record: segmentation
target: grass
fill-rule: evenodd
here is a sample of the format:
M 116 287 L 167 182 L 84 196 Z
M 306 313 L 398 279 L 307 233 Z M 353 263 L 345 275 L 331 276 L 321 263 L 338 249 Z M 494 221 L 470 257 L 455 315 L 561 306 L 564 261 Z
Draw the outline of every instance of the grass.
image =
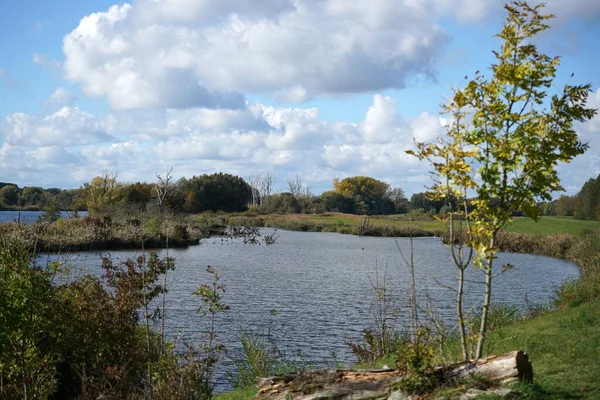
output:
M 502 354 L 517 349 L 522 350 L 528 354 L 533 366 L 535 386 L 523 389 L 523 399 L 529 391 L 533 391 L 537 397 L 530 398 L 565 399 L 600 399 L 600 300 L 595 300 L 576 307 L 548 313 L 532 319 L 515 323 L 492 332 L 489 342 L 496 343 L 493 354 Z
M 505 231 L 536 235 L 565 234 L 580 235 L 585 229 L 600 229 L 600 221 L 578 220 L 571 217 L 553 217 L 547 216 L 542 218 L 537 222 L 528 217 L 516 218 L 514 219 L 512 224 L 507 227 Z
M 253 398 L 259 391 L 253 386 L 243 388 L 224 393 L 216 395 L 214 399 L 221 400 L 248 400 Z

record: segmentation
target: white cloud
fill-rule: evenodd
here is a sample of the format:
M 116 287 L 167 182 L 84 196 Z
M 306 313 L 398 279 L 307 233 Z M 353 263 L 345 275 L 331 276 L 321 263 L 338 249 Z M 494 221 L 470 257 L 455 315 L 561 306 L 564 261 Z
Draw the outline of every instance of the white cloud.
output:
M 73 164 L 78 161 L 80 161 L 80 158 L 66 150 L 64 147 L 54 146 L 47 146 L 43 147 L 38 147 L 32 154 L 35 159 L 40 162 L 55 165 L 64 165 Z
M 59 109 L 63 107 L 69 107 L 73 105 L 77 98 L 74 94 L 65 88 L 59 87 L 53 93 L 44 103 L 44 107 L 47 109 Z
M 33 53 L 33 55 L 32 60 L 34 64 L 37 64 L 42 66 L 51 70 L 59 70 L 62 66 L 62 64 L 58 61 L 46 55 L 37 53 Z
M 435 20 L 446 8 L 439 6 L 442 0 L 429 0 L 422 2 L 411 0 L 379 0 L 375 2 L 349 2 L 337 0 L 309 0 L 252 2 L 248 0 L 218 2 L 183 0 L 152 1 L 142 0 L 131 5 L 113 6 L 106 12 L 95 13 L 83 18 L 77 28 L 64 37 L 63 44 L 65 75 L 69 80 L 80 83 L 85 94 L 92 97 L 105 97 L 113 109 L 130 109 L 160 107 L 183 108 L 191 107 L 240 108 L 244 105 L 242 93 L 261 93 L 281 101 L 300 102 L 322 94 L 365 92 L 404 87 L 407 79 L 416 76 L 433 76 L 440 51 L 449 38 Z
M 42 118 L 21 113 L 16 113 L 8 115 L 4 126 L 6 142 L 11 145 L 18 146 L 67 146 L 91 144 L 115 140 L 116 139 L 103 131 L 101 122 L 91 114 L 86 113 L 75 107 L 63 107 L 57 111 Z
M 555 14 L 559 22 L 563 22 L 568 19 L 574 17 L 580 18 L 586 20 L 591 20 L 600 16 L 600 3 L 596 0 L 579 0 L 575 1 L 555 0 L 536 0 L 531 3 L 534 4 L 545 3 L 546 5 L 544 12 Z
M 395 110 L 398 103 L 389 97 L 384 97 L 380 95 L 375 95 L 373 105 L 368 108 L 365 119 L 361 126 L 363 132 L 367 142 L 376 143 L 383 143 L 388 142 L 399 135 L 400 131 L 400 126 L 402 122 Z
M 274 171 L 279 183 L 277 189 L 284 189 L 285 179 L 298 173 L 317 193 L 332 188 L 332 178 L 360 175 L 372 176 L 404 189 L 408 194 L 423 191 L 431 182 L 428 164 L 404 152 L 413 148 L 413 137 L 420 141 L 431 141 L 444 133 L 443 120 L 436 115 L 425 113 L 412 117 L 401 117 L 400 106 L 390 97 L 375 95 L 372 104 L 365 110 L 363 120 L 355 124 L 343 121 L 328 122 L 321 119 L 318 108 L 283 108 L 253 104 L 242 110 L 217 110 L 195 109 L 160 112 L 118 112 L 103 118 L 96 118 L 77 109 L 66 107 L 45 117 L 35 117 L 14 113 L 0 128 L 5 135 L 4 143 L 0 149 L 0 169 L 8 171 L 6 179 L 45 185 L 47 181 L 59 187 L 77 186 L 99 174 L 105 165 L 115 169 L 123 181 L 153 181 L 154 172 L 164 170 L 167 165 L 174 165 L 176 178 L 222 171 L 246 177 L 255 172 Z M 597 138 L 600 126 L 596 119 L 580 128 L 581 139 L 591 138 L 591 150 L 573 162 L 560 168 L 562 178 L 571 191 L 576 191 L 598 168 L 600 142 Z M 600 89 L 590 99 L 590 107 L 600 103 Z M 111 141 L 110 135 L 118 135 L 120 139 Z

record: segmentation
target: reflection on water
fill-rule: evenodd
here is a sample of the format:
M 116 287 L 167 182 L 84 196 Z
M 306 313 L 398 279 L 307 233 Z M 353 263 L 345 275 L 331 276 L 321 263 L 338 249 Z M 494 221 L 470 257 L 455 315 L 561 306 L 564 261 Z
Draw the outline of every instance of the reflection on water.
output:
M 191 342 L 197 342 L 208 323 L 196 311 L 200 304 L 193 292 L 210 278 L 206 270 L 207 265 L 214 266 L 226 287 L 224 302 L 232 309 L 218 317 L 218 336 L 232 354 L 239 350 L 239 331 L 268 327 L 277 346 L 290 358 L 297 358 L 299 349 L 305 359 L 319 366 L 335 353 L 338 360 L 351 363 L 355 361 L 344 341 L 360 341 L 362 329 L 369 325 L 373 293 L 370 280 L 386 276 L 388 289 L 400 311 L 401 323 L 406 323 L 409 314 L 408 305 L 409 273 L 393 238 L 360 237 L 333 233 L 314 233 L 279 231 L 280 238 L 271 246 L 245 244 L 240 241 L 217 238 L 205 239 L 201 245 L 182 249 L 171 249 L 168 254 L 176 259 L 176 270 L 169 275 L 166 319 L 168 337 L 180 336 Z M 556 286 L 578 274 L 577 266 L 565 261 L 532 255 L 503 253 L 499 255 L 498 265 L 509 263 L 517 267 L 495 279 L 493 300 L 524 306 L 525 296 L 532 303 L 548 303 Z M 453 286 L 456 273 L 447 249 L 436 238 L 419 238 L 414 240 L 415 267 L 418 296 L 423 303 L 427 294 L 433 299 L 437 312 L 451 324 L 454 320 L 455 294 L 437 283 Z M 85 266 L 86 271 L 99 273 L 100 259 L 97 253 L 81 253 L 70 257 L 72 263 Z M 467 306 L 479 303 L 483 296 L 483 285 L 468 281 L 465 294 Z M 410 253 L 410 239 L 398 238 L 398 244 L 407 259 Z M 135 251 L 114 251 L 109 254 L 115 259 L 123 259 L 140 253 Z M 470 269 L 466 278 L 471 281 L 481 281 L 483 273 Z M 226 360 L 220 367 L 221 384 L 223 370 L 231 367 L 231 362 Z M 271 316 L 270 310 L 276 310 L 276 316 Z M 165 249 L 158 253 L 165 256 Z

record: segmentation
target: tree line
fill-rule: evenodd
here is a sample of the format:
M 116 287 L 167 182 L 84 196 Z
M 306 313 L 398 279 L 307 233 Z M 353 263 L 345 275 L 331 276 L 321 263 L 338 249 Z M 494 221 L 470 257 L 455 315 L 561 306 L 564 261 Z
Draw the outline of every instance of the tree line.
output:
M 272 173 L 257 173 L 245 179 L 234 175 L 223 173 L 206 174 L 173 180 L 171 169 L 162 175 L 158 174 L 156 182 L 143 182 L 127 183 L 119 182 L 117 173 L 107 170 L 100 175 L 76 189 L 21 187 L 14 183 L 0 182 L 0 209 L 17 210 L 87 211 L 93 214 L 107 214 L 119 210 L 127 213 L 142 212 L 168 212 L 193 214 L 207 211 L 238 212 L 249 210 L 267 213 L 310 213 L 337 212 L 361 215 L 411 214 L 416 217 L 449 213 L 454 208 L 455 199 L 437 199 L 430 192 L 418 192 L 408 198 L 403 190 L 371 177 L 358 176 L 342 179 L 334 178 L 332 188 L 316 196 L 298 175 L 286 181 L 285 189 L 274 193 L 275 179 Z M 589 179 L 575 196 L 562 195 L 557 200 L 538 203 L 541 215 L 550 216 L 571 216 L 579 219 L 600 220 L 600 175 L 595 179 Z M 475 199 L 468 199 L 469 204 Z
M 401 214 L 411 212 L 418 214 L 436 214 L 444 211 L 445 203 L 431 199 L 426 193 L 415 193 L 409 200 L 402 189 L 371 177 L 359 176 L 333 180 L 332 188 L 319 195 L 313 194 L 310 185 L 305 184 L 299 175 L 286 181 L 284 190 L 275 193 L 275 176 L 270 173 L 256 173 L 245 179 L 241 177 L 225 173 L 204 174 L 174 181 L 171 168 L 164 174 L 156 174 L 156 182 L 144 182 L 126 183 L 118 181 L 118 174 L 108 169 L 78 188 L 62 190 L 57 188 L 21 187 L 14 183 L 0 182 L 0 210 L 22 210 L 87 211 L 91 214 L 108 214 L 118 211 L 129 213 L 143 212 L 156 213 L 167 211 L 174 213 L 201 213 L 207 211 L 239 212 L 248 210 L 267 213 L 312 213 L 337 212 L 364 215 Z
M 567 195 L 562 195 L 557 199 L 551 202 L 543 203 L 540 205 L 543 215 L 558 216 L 569 216 L 584 220 L 600 220 L 600 175 L 594 179 L 592 178 L 585 183 L 577 194 L 571 196 Z

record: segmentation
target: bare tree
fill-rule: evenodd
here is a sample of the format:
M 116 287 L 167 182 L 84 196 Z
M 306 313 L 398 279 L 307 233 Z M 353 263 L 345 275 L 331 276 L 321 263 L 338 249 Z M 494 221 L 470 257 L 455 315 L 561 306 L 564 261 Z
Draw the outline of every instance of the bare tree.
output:
M 303 185 L 302 180 L 298 174 L 296 174 L 295 178 L 287 180 L 288 188 L 290 193 L 297 199 L 303 194 Z
M 262 173 L 256 172 L 248 177 L 246 180 L 251 187 L 252 191 L 252 206 L 259 206 L 261 198 L 260 188 L 260 184 L 262 180 Z
M 160 212 L 163 213 L 166 201 L 170 195 L 173 187 L 172 180 L 173 179 L 172 175 L 173 167 L 169 165 L 164 175 L 159 174 L 155 172 L 158 181 L 155 187 L 156 196 Z
M 273 191 L 275 184 L 275 178 L 274 174 L 270 172 L 264 173 L 256 172 L 248 177 L 247 180 L 252 189 L 253 197 L 252 201 L 253 205 L 257 206 L 262 203 L 266 196 L 270 196 Z
M 264 197 L 270 196 L 274 189 L 275 183 L 275 177 L 273 173 L 272 172 L 268 172 L 264 174 L 262 181 L 262 197 L 264 200 Z

